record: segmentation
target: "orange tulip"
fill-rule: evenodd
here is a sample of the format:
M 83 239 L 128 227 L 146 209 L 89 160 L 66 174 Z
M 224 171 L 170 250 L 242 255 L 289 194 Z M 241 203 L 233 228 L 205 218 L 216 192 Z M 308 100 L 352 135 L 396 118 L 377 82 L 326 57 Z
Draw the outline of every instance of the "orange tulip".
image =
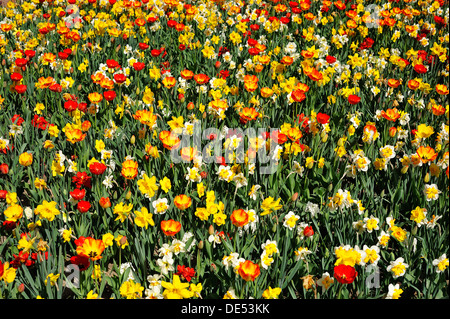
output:
M 165 220 L 161 221 L 161 229 L 166 236 L 173 236 L 178 233 L 181 229 L 181 223 L 177 221 L 171 219 L 169 220 Z
M 408 88 L 412 90 L 415 90 L 419 88 L 420 84 L 420 82 L 415 79 L 412 79 L 408 81 Z
M 184 210 L 190 207 L 192 203 L 192 199 L 184 194 L 183 194 L 176 196 L 174 199 L 174 203 L 177 208 L 181 210 Z
M 87 257 L 93 261 L 101 259 L 102 257 L 101 255 L 105 248 L 105 245 L 101 239 L 95 239 L 90 237 L 86 237 L 82 245 L 78 246 L 76 250 L 77 254 L 80 255 Z
M 396 79 L 389 79 L 388 82 L 388 86 L 392 87 L 393 88 L 397 88 L 401 83 L 401 81 Z
M 103 99 L 103 97 L 100 93 L 96 92 L 95 92 L 88 94 L 88 98 L 91 103 L 96 104 L 100 103 Z
M 441 105 L 433 105 L 432 108 L 432 113 L 437 116 L 439 116 L 445 114 L 446 108 Z
M 255 120 L 259 115 L 259 113 L 252 107 L 244 107 L 240 113 L 239 114 L 242 120 L 248 121 Z
M 133 179 L 137 176 L 138 172 L 138 163 L 132 160 L 127 160 L 122 163 L 122 168 L 121 172 L 122 176 L 126 179 Z
M 151 128 L 153 128 L 154 125 L 155 127 L 157 117 L 152 111 L 146 110 L 137 110 L 133 116 L 133 118 L 137 120 L 142 124 L 147 125 Z
M 173 133 L 170 131 L 161 131 L 159 135 L 159 138 L 163 144 L 163 147 L 169 150 L 176 149 L 179 145 L 181 141 L 180 140 L 177 136 L 177 135 Z
M 437 158 L 438 155 L 433 148 L 429 146 L 425 147 L 424 146 L 420 146 L 417 151 L 417 155 L 419 156 L 421 160 L 424 164 L 428 162 L 433 161 Z
M 241 263 L 238 267 L 238 274 L 246 281 L 254 281 L 260 274 L 260 268 L 258 264 L 256 264 L 249 260 L 245 260 L 247 261 Z
M 194 74 L 194 79 L 197 83 L 197 84 L 201 85 L 206 84 L 210 80 L 209 76 L 208 76 L 205 74 L 196 74 L 195 76 Z
M 195 74 L 191 71 L 187 69 L 184 69 L 184 70 L 180 72 L 180 75 L 183 79 L 188 80 L 192 79 L 194 75 Z
M 111 202 L 109 197 L 101 197 L 99 201 L 100 206 L 105 209 L 111 207 Z
M 162 82 L 165 87 L 169 89 L 174 87 L 176 83 L 176 79 L 173 77 L 167 76 L 167 78 L 166 76 Z
M 436 87 L 436 92 L 441 95 L 448 95 L 449 93 L 448 87 L 446 85 L 442 84 L 437 84 Z
M 301 102 L 306 99 L 306 96 L 303 91 L 297 89 L 297 90 L 292 91 L 291 96 L 292 99 L 296 102 Z
M 249 220 L 249 217 L 247 212 L 243 209 L 239 209 L 233 211 L 231 216 L 230 219 L 233 225 L 238 226 L 236 227 L 241 227 L 247 224 Z
M 73 144 L 77 142 L 83 141 L 86 136 L 86 135 L 81 129 L 75 128 L 69 128 L 65 133 L 67 141 L 68 141 Z
M 388 109 L 385 111 L 381 111 L 381 116 L 386 119 L 390 121 L 391 121 L 395 122 L 399 117 L 400 119 L 400 114 L 397 109 L 398 108 L 394 108 L 392 109 Z
M 197 151 L 196 148 L 190 147 L 183 147 L 180 152 L 180 154 L 181 158 L 185 161 L 192 161 Z

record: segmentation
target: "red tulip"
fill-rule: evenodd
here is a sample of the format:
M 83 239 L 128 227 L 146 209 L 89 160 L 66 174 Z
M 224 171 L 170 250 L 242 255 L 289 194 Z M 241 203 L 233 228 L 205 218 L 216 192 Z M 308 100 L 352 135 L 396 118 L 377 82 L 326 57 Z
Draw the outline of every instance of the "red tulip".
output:
M 62 60 L 64 60 L 68 58 L 68 54 L 64 52 L 58 52 L 58 57 Z
M 30 59 L 34 57 L 36 53 L 34 50 L 25 50 L 24 52 L 26 56 L 30 58 Z
M 416 64 L 414 67 L 414 69 L 417 73 L 422 74 L 426 73 L 427 72 L 427 68 L 422 64 Z
M 94 162 L 89 166 L 89 170 L 92 174 L 96 175 L 100 175 L 104 173 L 107 167 L 106 165 L 100 162 Z
M 77 210 L 81 213 L 86 213 L 91 208 L 91 204 L 87 201 L 82 200 L 77 203 Z
M 173 20 L 168 20 L 167 23 L 168 27 L 173 28 L 177 25 L 177 22 Z
M 83 271 L 89 268 L 90 262 L 90 258 L 82 255 L 74 255 L 76 256 L 72 256 L 70 259 L 71 264 L 73 264 L 77 265 L 80 271 Z
M 4 175 L 8 174 L 9 170 L 9 166 L 5 163 L 1 163 L 3 164 L 0 164 L 0 173 L 2 174 L 6 174 Z
M 346 284 L 350 284 L 354 281 L 358 274 L 354 267 L 347 265 L 341 264 L 339 265 L 334 267 L 334 277 L 339 283 Z
M 329 121 L 330 116 L 326 114 L 318 112 L 316 118 L 318 123 L 319 122 L 321 124 L 327 124 Z
M 114 77 L 115 82 L 119 84 L 124 83 L 126 80 L 126 75 L 121 73 L 117 73 L 119 74 L 115 74 Z
M 85 189 L 76 189 L 68 193 L 70 194 L 70 195 L 73 199 L 78 201 L 83 199 L 85 197 L 86 191 Z
M 69 100 L 64 103 L 64 109 L 69 112 L 75 111 L 78 107 L 78 103 L 75 101 Z
M 23 67 L 27 65 L 28 61 L 27 59 L 23 58 L 19 58 L 15 60 L 15 65 L 19 67 Z
M 153 57 L 157 57 L 161 54 L 161 50 L 156 49 L 152 49 L 154 50 L 151 50 L 151 54 Z
M 49 88 L 51 91 L 60 93 L 62 90 L 62 86 L 59 84 L 56 83 L 52 85 Z
M 108 67 L 108 68 L 113 69 L 117 67 L 119 67 L 119 63 L 116 61 L 112 59 L 108 59 L 107 58 L 106 63 Z
M 10 75 L 11 80 L 16 82 L 20 81 L 23 77 L 20 73 L 17 73 L 15 72 Z
M 141 50 L 145 50 L 149 48 L 149 45 L 145 43 L 139 43 L 138 45 Z
M 22 94 L 27 90 L 27 86 L 23 84 L 19 84 L 21 85 L 16 85 L 14 88 L 17 93 Z
M 116 96 L 116 95 L 115 91 L 109 90 L 111 91 L 107 91 L 103 93 L 104 97 L 107 101 L 113 101 Z
M 353 105 L 354 105 L 360 102 L 361 98 L 359 96 L 355 95 L 349 95 L 348 100 L 349 103 Z
M 313 226 L 308 226 L 304 228 L 303 235 L 306 237 L 310 237 L 314 235 L 314 231 L 312 227 Z
M 133 65 L 133 66 L 136 71 L 140 71 L 145 67 L 145 63 L 141 62 L 135 62 Z

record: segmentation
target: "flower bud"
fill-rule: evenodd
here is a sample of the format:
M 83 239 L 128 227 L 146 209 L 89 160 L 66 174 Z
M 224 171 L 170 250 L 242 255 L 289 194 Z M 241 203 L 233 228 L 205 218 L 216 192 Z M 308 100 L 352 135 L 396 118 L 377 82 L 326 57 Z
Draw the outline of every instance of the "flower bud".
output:
M 401 170 L 401 173 L 404 174 L 406 173 L 409 167 L 410 166 L 403 166 Z
M 189 110 L 193 110 L 195 107 L 194 103 L 193 102 L 189 102 L 187 105 L 187 109 Z
M 389 135 L 390 137 L 394 137 L 395 136 L 397 132 L 397 128 L 395 127 L 390 127 L 389 130 Z
M 308 227 L 305 227 L 303 234 L 306 237 L 310 237 L 314 235 L 314 231 L 312 227 L 310 226 L 306 226 Z
M 427 183 L 430 181 L 430 176 L 429 172 L 427 172 L 424 178 L 424 182 Z
M 133 146 L 135 143 L 135 139 L 136 141 L 135 135 L 132 135 L 131 139 L 130 137 L 130 142 Z
M 130 199 L 132 195 L 131 191 L 128 191 L 125 197 L 126 200 L 129 200 Z
M 202 241 L 201 240 L 198 244 L 198 249 L 202 250 L 204 246 L 204 242 Z
M 291 199 L 293 202 L 297 200 L 299 195 L 297 191 L 296 193 L 293 194 L 291 198 Z
M 126 236 L 122 236 L 119 241 L 119 243 L 121 247 L 125 245 L 127 242 L 127 238 Z
M 212 225 L 211 224 L 208 230 L 209 235 L 213 235 L 214 233 L 214 226 Z
M 101 197 L 99 201 L 100 206 L 105 209 L 111 207 L 111 202 L 109 198 L 110 197 Z
M 18 292 L 21 293 L 25 290 L 25 286 L 24 283 L 21 283 L 18 287 Z

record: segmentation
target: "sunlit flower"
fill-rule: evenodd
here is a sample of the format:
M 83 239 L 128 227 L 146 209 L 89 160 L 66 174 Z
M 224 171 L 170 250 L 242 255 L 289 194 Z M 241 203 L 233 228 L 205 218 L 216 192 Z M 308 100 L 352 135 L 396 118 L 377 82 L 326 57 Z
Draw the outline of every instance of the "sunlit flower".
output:
M 138 227 L 141 227 L 147 229 L 148 227 L 148 225 L 154 226 L 155 224 L 152 217 L 154 215 L 151 213 L 149 213 L 147 208 L 142 206 L 141 211 L 135 211 L 135 216 L 134 221 Z
M 161 281 L 161 285 L 165 290 L 163 291 L 163 295 L 165 299 L 187 299 L 193 297 L 193 292 L 188 289 L 190 285 L 188 284 L 190 283 L 182 283 L 179 276 L 174 274 L 173 277 L 172 283 L 163 281 Z
M 122 164 L 122 168 L 121 172 L 122 176 L 126 179 L 133 179 L 137 176 L 138 172 L 138 163 L 135 161 L 128 159 L 130 160 L 125 160 Z
M 181 210 L 185 210 L 191 206 L 192 204 L 192 199 L 188 196 L 184 194 L 180 194 L 182 195 L 177 195 L 174 199 L 174 203 L 177 208 Z
M 399 299 L 404 290 L 400 289 L 400 284 L 392 285 L 394 284 L 389 284 L 388 288 L 388 292 L 385 298 L 386 299 Z
M 447 254 L 444 254 L 438 258 L 434 260 L 433 260 L 432 264 L 436 267 L 436 273 L 440 273 L 444 271 L 448 268 L 449 264 L 449 260 L 446 255 Z
M 394 261 L 391 261 L 388 267 L 387 266 L 387 271 L 392 273 L 394 279 L 405 275 L 406 271 L 406 270 L 409 266 L 408 264 L 404 263 L 404 260 L 401 256 Z
M 170 220 L 165 220 L 161 221 L 161 229 L 166 236 L 173 236 L 177 234 L 181 229 L 181 224 L 180 222 L 169 219 Z
M 105 248 L 105 245 L 101 239 L 95 239 L 90 237 L 86 237 L 84 240 L 82 245 L 78 245 L 76 250 L 78 255 L 80 255 L 85 256 L 89 258 L 93 261 L 98 260 L 102 258 L 102 254 Z
M 424 192 L 427 201 L 436 200 L 439 198 L 439 194 L 442 192 L 438 189 L 436 184 L 425 184 L 424 188 Z
M 245 260 L 245 261 L 241 263 L 238 267 L 238 274 L 246 281 L 254 281 L 260 274 L 260 267 L 256 264 L 249 260 Z
M 39 216 L 41 218 L 46 219 L 50 222 L 54 220 L 55 216 L 59 215 L 60 211 L 56 208 L 57 203 L 54 201 L 49 202 L 45 200 L 41 203 L 43 204 L 38 205 L 34 211 L 34 214 Z
M 130 204 L 132 203 L 125 205 L 122 201 L 114 206 L 113 213 L 116 214 L 117 214 L 117 216 L 115 220 L 119 220 L 123 223 L 128 217 L 133 207 L 133 204 Z
M 156 177 L 154 176 L 150 177 L 145 173 L 144 173 L 141 179 L 140 178 L 137 182 L 138 187 L 141 192 L 146 198 L 150 198 L 154 196 L 156 191 L 158 190 L 158 187 L 156 183 Z
M 273 212 L 282 208 L 282 205 L 280 204 L 279 203 L 281 199 L 281 198 L 276 199 L 278 200 L 274 200 L 274 198 L 269 196 L 270 197 L 265 198 L 262 203 L 261 205 L 261 209 L 264 211 L 261 213 L 261 216 L 267 215 Z

